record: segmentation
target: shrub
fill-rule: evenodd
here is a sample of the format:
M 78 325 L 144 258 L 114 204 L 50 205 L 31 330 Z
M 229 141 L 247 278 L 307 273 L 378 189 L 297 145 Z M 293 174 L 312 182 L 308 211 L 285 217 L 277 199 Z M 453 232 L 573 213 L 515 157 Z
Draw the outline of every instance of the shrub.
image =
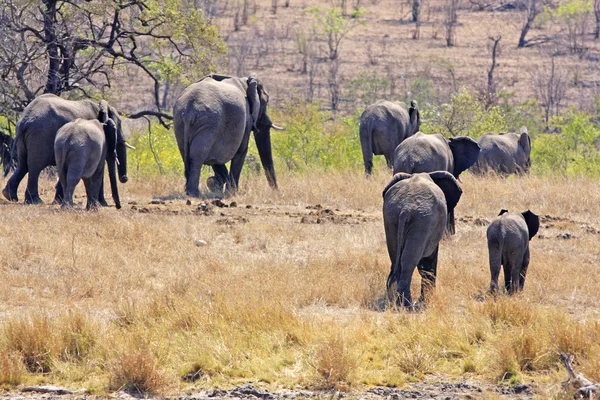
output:
M 600 142 L 600 130 L 587 113 L 577 112 L 572 108 L 565 115 L 556 117 L 551 120 L 551 124 L 560 133 L 549 133 L 538 136 L 532 145 L 532 163 L 536 171 L 542 173 L 557 173 L 561 175 L 579 175 L 600 176 L 600 155 L 596 147 Z
M 486 110 L 483 103 L 470 93 L 464 87 L 459 92 L 453 95 L 449 103 L 436 107 L 425 109 L 423 111 L 421 130 L 425 133 L 439 133 L 447 137 L 462 136 L 467 136 L 476 138 L 488 132 L 496 132 L 507 131 L 508 127 L 504 114 L 500 107 L 492 107 Z

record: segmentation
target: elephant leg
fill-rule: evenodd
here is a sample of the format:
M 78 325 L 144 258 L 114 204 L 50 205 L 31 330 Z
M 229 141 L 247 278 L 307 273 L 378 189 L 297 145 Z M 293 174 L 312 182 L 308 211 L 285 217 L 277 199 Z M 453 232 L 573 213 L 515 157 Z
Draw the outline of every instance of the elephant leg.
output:
M 237 191 L 240 177 L 247 153 L 247 145 L 244 150 L 239 150 L 238 152 L 234 157 L 231 162 L 230 174 L 230 178 L 228 184 L 230 191 L 234 192 Z
M 30 169 L 28 174 L 28 178 L 27 187 L 25 193 L 25 204 L 42 204 L 43 202 L 39 196 L 38 187 L 39 176 L 41 172 L 41 169 Z
M 453 210 L 448 213 L 447 218 L 447 222 L 445 231 L 445 235 L 446 237 L 451 236 L 455 234 L 455 221 L 454 210 Z
M 523 258 L 523 262 L 521 266 L 520 277 L 520 290 L 523 290 L 524 288 L 525 281 L 528 267 L 530 260 L 530 256 L 529 249 L 527 249 Z
M 103 207 L 108 207 L 108 204 L 105 198 L 104 191 L 104 178 L 103 175 L 100 184 L 100 186 L 98 196 L 98 203 Z
M 215 175 L 213 177 L 209 177 L 207 181 L 207 186 L 211 192 L 222 193 L 224 187 L 228 180 L 229 174 L 226 166 L 221 164 L 211 165 Z
M 201 171 L 203 165 L 207 159 L 210 148 L 201 138 L 197 137 L 190 143 L 188 166 L 189 166 L 188 173 L 186 177 L 186 195 L 194 197 L 200 197 L 201 195 L 199 188 Z
M 490 271 L 491 275 L 490 290 L 491 293 L 497 293 L 499 289 L 498 281 L 501 268 L 502 264 L 501 250 L 497 244 L 492 243 L 488 243 L 489 261 Z
M 9 179 L 5 187 L 2 191 L 3 196 L 10 201 L 18 201 L 17 189 L 20 183 L 25 176 L 28 172 L 28 169 L 26 161 L 19 161 L 19 165 L 12 175 Z
M 424 258 L 421 260 L 418 266 L 418 270 L 422 280 L 421 289 L 421 294 L 419 302 L 426 303 L 430 293 L 435 288 L 436 284 L 437 267 L 438 259 L 438 253 L 439 245 L 432 255 Z
M 511 288 L 511 269 L 509 260 L 508 260 L 504 257 L 502 257 L 502 263 L 504 275 L 505 284 L 505 288 L 506 292 L 510 292 Z
M 59 180 L 55 186 L 55 196 L 53 201 L 52 204 L 62 204 L 64 195 L 63 186 L 61 183 L 60 177 Z M 60 176 L 60 171 L 59 173 L 59 178 Z
M 393 170 L 393 153 L 391 154 L 384 154 L 385 160 L 386 158 L 386 163 L 388 168 Z
M 63 180 L 62 175 L 60 179 L 63 183 L 63 195 L 62 208 L 73 208 L 73 196 L 75 188 L 79 182 L 82 174 L 81 169 L 75 166 L 71 166 L 65 171 Z
M 408 239 L 403 245 L 399 245 L 398 248 L 403 248 L 402 254 L 400 256 L 400 269 L 397 265 L 395 272 L 399 297 L 398 301 L 401 301 L 403 306 L 409 308 L 413 306 L 412 298 L 410 290 L 413 272 L 421 260 L 423 251 L 425 245 L 420 237 L 417 239 Z
M 102 195 L 104 176 L 104 169 L 105 163 L 103 159 L 99 165 L 97 169 L 94 173 L 91 178 L 88 179 L 89 183 L 84 180 L 84 184 L 86 185 L 86 191 L 88 202 L 87 200 L 86 210 L 96 210 L 101 204 L 99 200 L 101 193 Z
M 83 180 L 86 192 L 87 201 L 86 206 L 86 210 L 97 210 L 98 206 L 99 206 L 97 198 L 98 194 L 94 187 L 93 178 L 83 178 Z

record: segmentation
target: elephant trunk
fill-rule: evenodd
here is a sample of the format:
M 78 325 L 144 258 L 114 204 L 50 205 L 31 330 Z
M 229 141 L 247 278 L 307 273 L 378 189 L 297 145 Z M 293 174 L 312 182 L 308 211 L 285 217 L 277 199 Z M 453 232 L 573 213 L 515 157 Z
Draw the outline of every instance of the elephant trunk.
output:
M 116 208 L 120 210 L 121 206 L 117 185 L 116 168 L 116 159 L 113 157 L 108 157 L 107 160 L 109 176 L 110 183 L 112 195 Z
M 255 140 L 261 162 L 264 169 L 269 186 L 274 189 L 278 189 L 274 165 L 270 136 L 270 126 L 261 126 L 259 130 L 255 134 Z
M 118 143 L 116 148 L 118 163 L 117 167 L 119 179 L 121 183 L 125 183 L 128 181 L 127 172 L 127 152 L 126 141 Z

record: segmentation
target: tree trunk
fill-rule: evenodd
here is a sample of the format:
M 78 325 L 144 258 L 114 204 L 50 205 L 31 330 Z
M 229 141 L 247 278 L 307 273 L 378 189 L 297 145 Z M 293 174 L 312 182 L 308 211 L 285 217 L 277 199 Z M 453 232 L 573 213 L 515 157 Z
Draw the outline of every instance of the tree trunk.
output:
M 49 66 L 46 85 L 44 93 L 48 93 L 59 94 L 60 90 L 60 78 L 59 73 L 60 65 L 59 52 L 55 29 L 56 17 L 56 4 L 57 0 L 44 0 L 43 2 L 46 8 L 43 13 L 44 25 L 44 41 L 46 45 L 46 50 L 48 57 Z

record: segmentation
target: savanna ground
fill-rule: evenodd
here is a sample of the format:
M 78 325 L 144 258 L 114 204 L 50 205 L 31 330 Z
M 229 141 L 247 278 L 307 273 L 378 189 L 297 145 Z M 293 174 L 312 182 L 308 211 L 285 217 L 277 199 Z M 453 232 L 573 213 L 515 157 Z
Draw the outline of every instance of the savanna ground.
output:
M 464 194 L 457 208 L 457 234 L 441 243 L 437 289 L 426 311 L 415 313 L 398 310 L 377 311 L 376 304 L 383 295 L 389 267 L 381 214 L 381 189 L 389 180 L 389 172 L 380 169 L 373 179 L 366 181 L 361 172 L 311 172 L 300 176 L 280 175 L 280 191 L 270 191 L 263 176 L 244 176 L 239 195 L 222 201 L 228 206 L 234 201 L 238 207 L 222 207 L 194 198 L 189 205 L 181 194 L 183 179 L 158 177 L 121 184 L 124 209 L 104 208 L 97 212 L 61 211 L 58 207 L 0 203 L 0 382 L 12 392 L 20 385 L 50 383 L 103 395 L 122 389 L 152 395 L 179 395 L 212 388 L 228 388 L 248 382 L 265 389 L 338 389 L 361 397 L 393 396 L 393 390 L 373 387 L 400 388 L 395 396 L 437 396 L 441 398 L 515 398 L 564 398 L 567 373 L 557 357 L 560 350 L 576 355 L 576 371 L 600 382 L 599 266 L 600 194 L 596 181 L 585 178 L 477 178 L 467 174 L 462 180 Z M 531 243 L 532 260 L 524 293 L 511 297 L 488 297 L 489 278 L 485 228 L 501 208 L 518 211 L 530 208 L 542 217 L 540 233 Z M 52 181 L 43 181 L 42 198 L 49 202 L 53 196 Z M 415 272 L 413 291 L 419 290 L 420 277 Z M 303 392 L 307 396 L 326 396 L 320 392 Z M 236 395 L 217 391 L 207 395 Z M 86 202 L 80 187 L 78 201 Z

